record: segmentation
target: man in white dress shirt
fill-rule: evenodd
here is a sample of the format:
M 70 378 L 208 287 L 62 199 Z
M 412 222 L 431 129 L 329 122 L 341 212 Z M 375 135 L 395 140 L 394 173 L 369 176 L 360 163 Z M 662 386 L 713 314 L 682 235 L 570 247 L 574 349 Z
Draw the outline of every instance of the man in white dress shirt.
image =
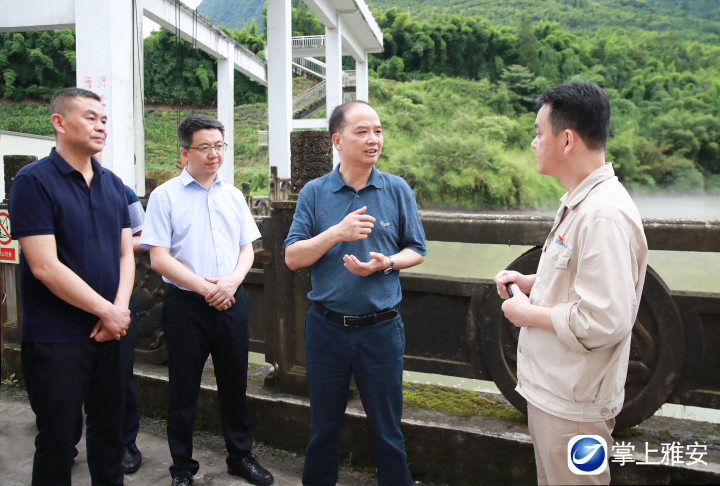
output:
M 258 463 L 252 454 L 246 400 L 249 334 L 248 327 L 249 300 L 241 285 L 253 262 L 252 242 L 261 236 L 241 191 L 226 182 L 219 173 L 225 155 L 224 127 L 218 120 L 196 113 L 180 123 L 177 130 L 182 155 L 188 158 L 188 164 L 180 176 L 161 185 L 151 194 L 140 245 L 149 249 L 152 265 L 169 285 L 164 303 L 163 318 L 169 359 L 170 405 L 167 432 L 173 463 L 171 467 L 172 486 L 191 485 L 200 465 L 192 456 L 193 423 L 203 368 L 208 356 L 212 355 L 220 402 L 222 423 L 228 455 L 226 460 L 229 474 L 241 476 L 255 485 L 271 485 L 274 477 Z

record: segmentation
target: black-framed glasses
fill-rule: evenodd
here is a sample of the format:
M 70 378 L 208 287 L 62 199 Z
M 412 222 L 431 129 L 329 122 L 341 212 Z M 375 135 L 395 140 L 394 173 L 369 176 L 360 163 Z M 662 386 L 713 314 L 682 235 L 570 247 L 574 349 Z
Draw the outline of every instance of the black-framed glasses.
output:
M 218 144 L 213 146 L 206 145 L 208 146 L 196 147 L 184 147 L 187 149 L 196 149 L 201 154 L 205 155 L 209 153 L 212 148 L 218 153 L 223 153 L 227 149 L 228 145 L 226 142 L 222 144 Z

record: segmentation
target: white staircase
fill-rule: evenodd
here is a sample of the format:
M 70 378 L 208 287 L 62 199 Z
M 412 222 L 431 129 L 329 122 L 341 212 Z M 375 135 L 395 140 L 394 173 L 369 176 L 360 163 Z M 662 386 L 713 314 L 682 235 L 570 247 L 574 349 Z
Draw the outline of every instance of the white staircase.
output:
M 324 57 L 325 43 L 325 36 L 320 34 L 315 36 L 301 36 L 292 38 L 293 55 L 292 60 L 292 67 L 293 73 L 316 82 L 312 87 L 293 98 L 293 119 L 303 119 L 320 110 L 324 105 L 326 97 L 326 85 L 327 68 L 325 63 L 313 56 Z M 344 91 L 352 91 L 356 86 L 356 70 L 349 70 L 342 73 L 342 85 Z M 266 149 L 269 143 L 268 131 L 258 131 L 258 149 Z
M 310 51 L 324 52 L 325 44 L 325 36 L 320 34 L 315 36 L 301 36 L 292 38 L 293 54 L 302 54 L 298 56 L 292 56 L 293 73 L 319 82 L 293 99 L 293 116 L 300 114 L 299 119 L 310 115 L 314 110 L 309 109 L 319 105 L 326 98 L 326 63 L 306 54 Z M 343 71 L 342 80 L 343 88 L 356 87 L 356 72 L 352 71 Z

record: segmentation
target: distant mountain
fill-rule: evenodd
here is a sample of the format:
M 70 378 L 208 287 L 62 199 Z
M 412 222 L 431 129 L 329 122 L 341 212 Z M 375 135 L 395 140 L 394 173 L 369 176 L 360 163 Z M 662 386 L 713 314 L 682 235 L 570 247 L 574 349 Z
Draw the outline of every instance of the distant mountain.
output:
M 263 22 L 263 10 L 264 0 L 203 0 L 200 4 L 197 9 L 200 14 L 208 17 L 213 24 L 218 25 L 222 23 L 228 28 L 241 30 L 245 24 L 249 24 L 254 18 L 258 27 L 258 33 L 262 32 L 264 27 Z

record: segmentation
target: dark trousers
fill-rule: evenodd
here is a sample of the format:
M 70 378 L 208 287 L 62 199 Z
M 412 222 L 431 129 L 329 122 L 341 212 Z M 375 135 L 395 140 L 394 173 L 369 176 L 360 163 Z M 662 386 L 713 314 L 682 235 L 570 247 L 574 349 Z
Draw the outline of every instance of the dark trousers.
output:
M 123 445 L 126 446 L 135 442 L 139 431 L 139 418 L 137 406 L 136 391 L 133 378 L 134 354 L 135 330 L 135 318 L 133 313 L 132 318 L 132 322 L 127 331 L 125 338 L 130 340 L 134 346 L 125 346 L 123 349 L 125 363 L 128 371 L 128 378 L 126 382 L 125 402 L 123 422 Z M 82 410 L 78 409 L 79 418 L 76 429 L 74 443 L 77 445 L 81 439 L 83 426 L 82 419 Z
M 328 319 L 311 307 L 305 322 L 306 373 L 311 407 L 310 441 L 307 447 L 302 481 L 304 486 L 335 486 L 338 476 L 340 426 L 347 405 L 349 381 L 352 373 L 359 391 L 363 406 L 370 423 L 375 450 L 378 486 L 408 486 L 412 484 L 400 425 L 403 401 L 402 388 L 403 356 L 405 345 L 404 325 L 400 317 L 361 328 L 352 328 Z
M 236 303 L 226 311 L 219 311 L 208 305 L 204 298 L 195 293 L 181 290 L 169 284 L 163 307 L 163 318 L 168 354 L 170 401 L 167 429 L 169 446 L 173 461 L 170 471 L 173 478 L 182 473 L 196 474 L 200 464 L 192 458 L 193 446 L 193 425 L 203 369 L 209 355 L 212 356 L 219 397 L 223 432 L 228 453 L 227 464 L 232 466 L 251 453 L 252 441 L 249 435 L 249 421 L 246 406 L 246 399 L 249 335 L 248 324 L 249 300 L 241 286 L 235 294 Z
M 134 345 L 130 339 L 123 338 L 102 343 L 91 341 L 74 344 L 41 343 L 23 342 L 21 351 L 23 372 L 31 406 L 35 414 L 38 433 L 36 437 L 32 479 L 32 486 L 49 485 L 65 486 L 71 484 L 71 469 L 74 455 L 75 433 L 81 416 L 78 411 L 84 402 L 87 415 L 87 458 L 93 485 L 123 485 L 123 475 L 121 464 L 123 449 L 121 428 L 127 372 L 127 364 L 125 348 Z

